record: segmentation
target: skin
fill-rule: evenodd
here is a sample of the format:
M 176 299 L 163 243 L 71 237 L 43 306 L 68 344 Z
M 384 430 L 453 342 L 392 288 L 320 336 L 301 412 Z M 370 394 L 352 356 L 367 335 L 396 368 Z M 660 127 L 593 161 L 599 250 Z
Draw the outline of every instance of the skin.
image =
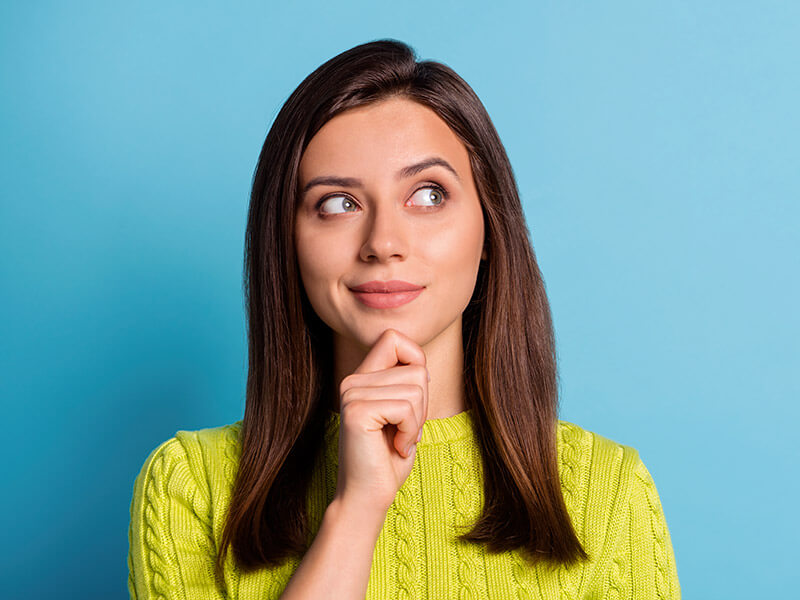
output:
M 430 378 L 428 418 L 446 418 L 465 410 L 462 332 L 462 314 L 473 293 L 484 248 L 484 220 L 466 148 L 452 130 L 433 110 L 406 98 L 392 98 L 344 112 L 327 122 L 314 136 L 302 156 L 299 171 L 300 191 L 314 178 L 322 176 L 352 177 L 361 180 L 362 185 L 315 185 L 302 197 L 296 217 L 295 242 L 301 278 L 312 308 L 334 333 L 334 371 L 337 390 L 343 378 L 354 372 L 383 332 L 390 327 L 404 333 L 423 349 Z M 426 287 L 418 297 L 403 306 L 389 309 L 370 308 L 361 303 L 348 288 L 372 280 L 402 280 Z M 437 164 L 409 177 L 396 178 L 397 171 L 431 156 L 441 157 L 454 168 L 457 175 Z M 445 199 L 432 185 L 436 183 L 448 192 Z M 325 198 L 324 204 L 317 208 L 318 201 Z

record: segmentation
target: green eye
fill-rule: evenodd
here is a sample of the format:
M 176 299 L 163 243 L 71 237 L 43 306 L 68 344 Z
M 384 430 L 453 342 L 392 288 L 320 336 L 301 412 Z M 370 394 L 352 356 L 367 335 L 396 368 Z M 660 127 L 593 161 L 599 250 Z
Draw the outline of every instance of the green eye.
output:
M 358 211 L 358 205 L 352 198 L 346 195 L 338 194 L 323 198 L 317 203 L 316 208 L 319 213 L 323 215 L 332 215 Z M 424 196 L 426 204 L 419 205 L 423 207 L 436 208 L 443 205 L 448 197 L 448 192 L 441 186 L 435 184 L 431 184 L 419 188 L 415 191 L 415 195 L 424 191 L 428 194 Z M 344 208 L 344 210 L 337 210 L 331 211 L 322 209 L 324 204 L 328 204 L 332 207 Z
M 446 194 L 443 189 L 438 186 L 428 186 L 421 188 L 416 191 L 426 191 L 429 193 L 425 196 L 427 200 L 432 202 L 432 206 L 439 206 L 444 203 L 446 198 Z
M 318 208 L 319 209 L 325 204 L 331 201 L 339 199 L 338 203 L 334 202 L 330 204 L 333 206 L 343 207 L 341 206 L 353 207 L 357 206 L 353 200 L 346 196 L 339 195 L 327 197 L 320 201 Z M 340 214 L 335 211 L 331 213 L 328 211 L 320 211 L 326 214 L 336 214 Z M 340 211 L 343 212 L 353 212 L 349 210 Z

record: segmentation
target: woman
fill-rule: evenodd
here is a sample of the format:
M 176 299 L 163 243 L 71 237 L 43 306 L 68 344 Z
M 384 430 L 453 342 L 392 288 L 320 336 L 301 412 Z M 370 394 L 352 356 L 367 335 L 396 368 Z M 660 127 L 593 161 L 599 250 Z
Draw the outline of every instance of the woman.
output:
M 670 537 L 654 483 L 636 451 L 557 418 L 557 370 L 550 312 L 507 155 L 486 111 L 472 89 L 445 64 L 416 61 L 412 48 L 391 39 L 359 45 L 329 60 L 305 79 L 285 103 L 266 138 L 255 173 L 246 236 L 245 270 L 249 331 L 249 366 L 244 419 L 235 424 L 197 431 L 181 431 L 152 451 L 136 480 L 131 508 L 129 590 L 135 598 L 382 598 L 680 598 L 680 590 Z

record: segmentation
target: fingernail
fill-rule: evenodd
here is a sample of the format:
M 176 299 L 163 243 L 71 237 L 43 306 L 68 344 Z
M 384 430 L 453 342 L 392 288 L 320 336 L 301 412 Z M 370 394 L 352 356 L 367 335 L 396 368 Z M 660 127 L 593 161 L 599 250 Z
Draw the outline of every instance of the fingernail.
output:
M 427 374 L 427 380 L 430 381 L 431 381 L 431 377 L 429 371 Z
M 417 438 L 417 442 L 420 442 L 422 435 L 423 431 L 421 427 Z
M 408 445 L 408 447 L 406 449 L 406 453 L 407 457 L 411 456 L 413 454 L 413 450 L 416 448 L 416 444 L 412 443 Z

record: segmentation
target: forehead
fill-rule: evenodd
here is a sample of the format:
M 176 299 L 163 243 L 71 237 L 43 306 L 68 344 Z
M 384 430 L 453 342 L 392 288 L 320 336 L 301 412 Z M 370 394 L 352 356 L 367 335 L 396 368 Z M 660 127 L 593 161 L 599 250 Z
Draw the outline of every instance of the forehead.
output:
M 312 138 L 301 159 L 299 176 L 301 184 L 309 180 L 312 176 L 324 174 L 337 174 L 349 176 L 371 176 L 380 177 L 394 173 L 405 166 L 430 155 L 438 155 L 452 164 L 462 177 L 469 173 L 469 157 L 465 146 L 447 124 L 432 109 L 406 98 L 393 98 L 343 112 L 327 122 Z

